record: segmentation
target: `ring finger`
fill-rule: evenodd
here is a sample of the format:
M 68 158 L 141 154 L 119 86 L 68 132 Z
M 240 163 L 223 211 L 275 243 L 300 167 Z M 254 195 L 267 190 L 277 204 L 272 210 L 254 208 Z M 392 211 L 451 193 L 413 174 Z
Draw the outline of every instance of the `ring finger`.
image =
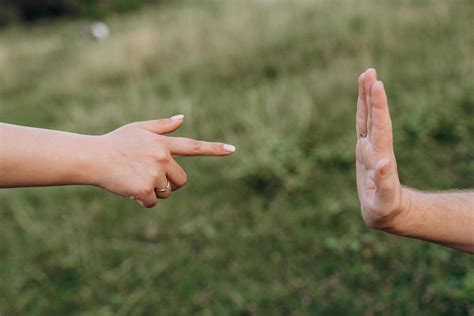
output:
M 155 188 L 155 193 L 158 199 L 165 199 L 169 197 L 171 193 L 171 184 L 167 177 L 165 176 L 166 177 L 161 177 L 156 181 Z
M 185 172 L 181 166 L 173 159 L 171 159 L 168 165 L 167 164 L 166 173 L 167 177 L 171 183 L 171 187 L 172 191 L 174 191 L 180 188 L 186 184 L 187 180 L 187 176 Z

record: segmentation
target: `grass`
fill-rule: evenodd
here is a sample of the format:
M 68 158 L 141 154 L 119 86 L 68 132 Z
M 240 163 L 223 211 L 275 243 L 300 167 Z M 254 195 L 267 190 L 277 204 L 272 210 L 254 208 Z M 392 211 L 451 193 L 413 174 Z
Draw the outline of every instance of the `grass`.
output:
M 396 152 L 403 184 L 429 190 L 472 187 L 474 180 L 474 70 L 473 3 L 467 0 L 442 1 L 243 1 L 174 1 L 131 16 L 110 16 L 111 39 L 99 43 L 79 34 L 85 23 L 64 21 L 30 27 L 14 26 L 0 32 L 0 119 L 5 122 L 85 133 L 100 134 L 132 121 L 185 113 L 186 123 L 177 134 L 232 143 L 239 149 L 233 157 L 224 159 L 202 158 L 180 160 L 189 174 L 189 185 L 153 209 L 143 210 L 129 200 L 89 187 L 33 188 L 0 191 L 0 315 L 177 315 L 312 315 L 317 314 L 470 315 L 474 313 L 474 257 L 439 246 L 369 230 L 361 221 L 354 177 L 354 123 L 357 75 L 369 66 L 376 67 L 387 88 L 394 123 Z

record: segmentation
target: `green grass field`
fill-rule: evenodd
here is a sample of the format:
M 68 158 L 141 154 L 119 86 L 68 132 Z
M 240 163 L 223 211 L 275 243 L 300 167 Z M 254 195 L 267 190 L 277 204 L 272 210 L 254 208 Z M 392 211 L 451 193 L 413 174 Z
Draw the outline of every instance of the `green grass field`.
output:
M 474 315 L 474 256 L 422 242 L 369 230 L 361 219 L 355 185 L 354 155 L 357 76 L 369 66 L 376 67 L 388 91 L 401 181 L 406 185 L 430 191 L 474 186 L 474 2 L 467 0 L 445 1 L 322 1 L 170 1 L 133 15 L 109 17 L 112 38 L 100 43 L 80 35 L 86 21 L 54 22 L 27 27 L 13 26 L 0 31 L 0 121 L 84 133 L 102 134 L 128 122 L 185 114 L 186 122 L 177 135 L 227 142 L 237 146 L 237 152 L 230 158 L 199 158 L 179 160 L 188 172 L 189 184 L 153 209 L 141 209 L 134 202 L 91 187 L 30 188 L 0 191 L 0 315 L 378 315 Z

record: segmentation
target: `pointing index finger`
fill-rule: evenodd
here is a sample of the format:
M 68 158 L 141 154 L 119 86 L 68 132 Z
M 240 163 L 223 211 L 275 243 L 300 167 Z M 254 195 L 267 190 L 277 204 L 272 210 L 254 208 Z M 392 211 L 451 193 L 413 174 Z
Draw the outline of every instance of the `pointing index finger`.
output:
M 232 154 L 235 150 L 235 146 L 227 144 L 216 142 L 209 142 L 187 138 L 179 137 L 165 137 L 165 141 L 172 155 L 179 156 L 226 156 Z

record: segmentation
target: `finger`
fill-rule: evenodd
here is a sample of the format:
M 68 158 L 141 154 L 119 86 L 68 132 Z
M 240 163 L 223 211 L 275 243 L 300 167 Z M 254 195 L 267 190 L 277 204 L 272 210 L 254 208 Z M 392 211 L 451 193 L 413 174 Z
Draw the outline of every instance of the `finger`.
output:
M 365 192 L 364 188 L 365 182 L 365 173 L 366 169 L 364 164 L 363 161 L 362 153 L 363 149 L 361 147 L 362 145 L 360 140 L 359 140 L 356 145 L 356 181 L 358 194 L 361 201 L 362 201 Z
M 375 69 L 371 68 L 369 68 L 366 72 L 364 76 L 364 87 L 365 95 L 366 99 L 365 100 L 367 108 L 367 131 L 368 135 L 370 135 L 372 127 L 372 118 L 371 97 L 370 92 L 373 84 L 376 80 L 376 73 Z
M 360 164 L 364 164 L 364 155 L 366 150 L 367 144 L 366 145 L 367 140 L 361 139 L 357 141 L 356 146 L 356 162 Z
M 165 119 L 150 120 L 146 121 L 137 122 L 138 126 L 139 126 L 151 132 L 159 134 L 165 134 L 173 132 L 177 129 L 183 124 L 184 120 L 184 115 L 176 115 L 172 117 Z
M 376 189 L 376 193 L 378 197 L 381 201 L 385 201 L 394 196 L 395 190 L 395 186 L 393 174 L 393 164 L 391 160 L 387 158 L 385 158 L 377 162 L 375 169 L 374 177 L 374 181 Z
M 186 184 L 187 180 L 187 176 L 185 172 L 181 166 L 173 159 L 171 159 L 167 166 L 166 170 L 166 174 L 168 179 L 171 183 L 171 190 L 174 191 L 182 187 Z
M 139 205 L 143 207 L 150 208 L 154 207 L 155 206 L 157 202 L 157 198 L 153 190 L 149 190 L 149 192 L 144 193 L 137 197 L 136 200 Z
M 222 143 L 201 141 L 188 138 L 176 137 L 164 137 L 166 143 L 172 155 L 181 156 L 224 156 L 232 154 L 235 150 L 235 146 Z
M 155 185 L 155 196 L 160 199 L 164 199 L 168 198 L 171 194 L 171 184 L 167 177 L 164 176 L 157 179 Z
M 392 127 L 386 94 L 385 92 L 383 82 L 378 81 L 373 84 L 371 92 L 372 124 L 372 132 L 370 136 L 370 139 L 374 147 L 374 151 L 389 153 L 393 152 Z
M 367 134 L 367 106 L 365 102 L 364 78 L 365 73 L 362 73 L 358 79 L 358 94 L 357 107 L 356 122 L 356 126 L 357 136 L 360 137 Z

